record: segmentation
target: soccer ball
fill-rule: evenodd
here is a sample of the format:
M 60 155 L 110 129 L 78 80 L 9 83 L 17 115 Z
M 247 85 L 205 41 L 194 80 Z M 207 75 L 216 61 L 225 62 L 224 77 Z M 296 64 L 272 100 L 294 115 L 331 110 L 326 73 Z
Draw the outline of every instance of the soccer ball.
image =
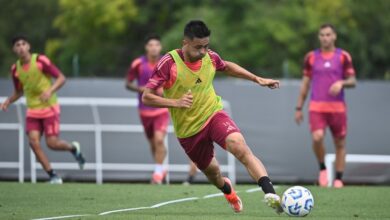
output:
M 290 216 L 301 217 L 303 217 L 309 214 L 312 209 L 314 205 L 314 199 L 310 191 L 307 189 L 301 186 L 294 186 L 289 188 L 283 193 L 282 200 L 281 204 L 284 211 L 285 212 Z

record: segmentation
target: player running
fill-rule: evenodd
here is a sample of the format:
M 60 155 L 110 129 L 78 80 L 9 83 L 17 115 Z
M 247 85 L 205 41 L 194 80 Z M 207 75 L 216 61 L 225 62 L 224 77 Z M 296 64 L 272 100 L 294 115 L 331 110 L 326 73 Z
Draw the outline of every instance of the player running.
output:
M 319 30 L 319 34 L 320 48 L 310 52 L 305 57 L 302 83 L 298 98 L 295 115 L 295 120 L 299 125 L 303 120 L 303 116 L 302 109 L 308 92 L 311 86 L 311 94 L 309 106 L 309 114 L 310 128 L 312 135 L 313 145 L 313 149 L 319 163 L 320 170 L 318 179 L 319 185 L 325 187 L 328 183 L 326 168 L 324 163 L 325 151 L 324 143 L 325 129 L 329 127 L 334 140 L 336 155 L 336 177 L 333 183 L 334 188 L 339 188 L 343 187 L 342 177 L 345 166 L 346 147 L 347 121 L 346 105 L 344 97 L 344 88 L 350 88 L 355 87 L 356 83 L 355 73 L 349 53 L 339 48 L 334 47 L 337 36 L 334 26 L 330 24 L 323 24 Z
M 236 193 L 229 179 L 222 176 L 218 162 L 215 157 L 213 142 L 217 143 L 232 154 L 247 168 L 248 172 L 265 193 L 264 199 L 267 204 L 278 212 L 281 212 L 280 199 L 275 191 L 264 166 L 259 159 L 255 156 L 247 145 L 239 129 L 234 122 L 223 109 L 221 97 L 217 96 L 212 84 L 216 71 L 221 71 L 233 76 L 252 81 L 257 84 L 273 89 L 279 87 L 279 81 L 275 80 L 262 78 L 255 75 L 234 63 L 222 60 L 219 55 L 209 49 L 210 31 L 204 22 L 197 20 L 192 20 L 185 26 L 183 44 L 181 49 L 172 50 L 161 59 L 147 85 L 142 98 L 144 104 L 156 107 L 169 108 L 176 135 L 181 145 L 188 156 L 207 177 L 209 181 L 222 191 L 231 207 L 236 212 L 241 212 L 243 208 L 242 202 Z M 164 97 L 159 97 L 157 89 L 164 85 Z
M 169 113 L 167 108 L 156 108 L 147 106 L 142 103 L 142 94 L 145 89 L 145 86 L 152 74 L 154 68 L 161 57 L 161 50 L 162 48 L 159 36 L 155 35 L 151 35 L 146 38 L 145 47 L 146 54 L 134 60 L 131 65 L 127 74 L 127 79 L 126 88 L 130 90 L 138 93 L 139 104 L 138 107 L 140 118 L 143 125 L 145 134 L 150 144 L 152 154 L 155 164 L 155 168 L 153 173 L 151 182 L 154 184 L 161 184 L 167 172 L 166 168 L 164 168 L 163 163 L 167 153 L 166 148 L 164 144 L 164 140 L 169 122 Z M 162 87 L 157 90 L 158 95 L 162 95 Z M 137 84 L 132 83 L 137 79 Z
M 25 95 L 27 104 L 26 123 L 26 132 L 28 136 L 29 143 L 36 157 L 50 177 L 50 183 L 55 184 L 61 184 L 62 180 L 60 176 L 56 174 L 52 168 L 48 159 L 41 147 L 40 142 L 41 137 L 44 133 L 47 146 L 52 150 L 63 151 L 68 151 L 72 153 L 82 170 L 85 163 L 85 161 L 80 149 L 80 144 L 76 142 L 69 143 L 63 140 L 59 139 L 60 111 L 60 107 L 57 101 L 56 91 L 64 85 L 66 78 L 60 71 L 45 55 L 33 54 L 30 53 L 30 45 L 26 37 L 22 36 L 18 36 L 12 39 L 13 50 L 18 57 L 17 63 L 13 65 L 11 69 L 14 86 L 14 93 L 2 103 L 0 105 L 1 110 L 6 111 L 10 104 L 18 100 L 21 96 Z M 51 81 L 54 77 L 54 82 Z

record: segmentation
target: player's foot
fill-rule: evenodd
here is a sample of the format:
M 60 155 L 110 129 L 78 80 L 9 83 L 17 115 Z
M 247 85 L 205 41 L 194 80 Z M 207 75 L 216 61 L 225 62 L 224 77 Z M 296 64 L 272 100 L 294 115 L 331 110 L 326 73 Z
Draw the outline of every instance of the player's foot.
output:
M 325 170 L 321 170 L 319 173 L 318 181 L 319 185 L 319 186 L 323 187 L 327 187 L 328 183 L 327 171 Z
M 270 193 L 266 193 L 264 197 L 264 201 L 268 206 L 272 208 L 279 214 L 283 212 L 283 208 L 281 206 L 280 201 L 280 197 L 276 194 Z
M 50 177 L 49 183 L 52 184 L 61 184 L 63 183 L 62 178 L 57 175 L 53 175 L 55 176 Z
M 344 186 L 343 182 L 341 181 L 343 180 L 337 179 L 335 181 L 334 179 L 333 186 L 335 188 L 343 188 Z
M 233 210 L 237 213 L 242 211 L 243 207 L 242 201 L 241 200 L 237 195 L 232 185 L 230 180 L 226 177 L 224 177 L 225 182 L 229 185 L 231 189 L 231 193 L 229 194 L 224 194 L 225 197 L 228 202 Z
M 164 170 L 164 171 L 160 173 L 161 172 L 155 172 L 153 173 L 151 183 L 154 184 L 161 185 L 167 174 L 167 170 Z
M 74 155 L 74 156 L 79 166 L 79 167 L 81 170 L 84 169 L 85 162 L 85 158 L 83 156 L 81 152 L 81 148 L 79 142 L 74 141 L 73 143 L 72 141 L 72 146 L 74 147 L 75 151 L 71 153 Z

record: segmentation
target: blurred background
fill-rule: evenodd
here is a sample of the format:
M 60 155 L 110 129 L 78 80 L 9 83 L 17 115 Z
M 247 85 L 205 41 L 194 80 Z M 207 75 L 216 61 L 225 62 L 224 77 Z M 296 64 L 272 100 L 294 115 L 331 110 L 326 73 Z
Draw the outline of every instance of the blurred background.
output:
M 130 61 L 143 52 L 143 40 L 148 33 L 156 33 L 161 35 L 165 51 L 181 46 L 183 27 L 190 19 L 199 18 L 204 20 L 212 31 L 211 48 L 220 53 L 224 59 L 237 62 L 255 72 L 274 77 L 287 77 L 296 78 L 301 76 L 301 66 L 305 53 L 318 46 L 317 33 L 319 25 L 325 22 L 333 23 L 337 27 L 338 35 L 338 45 L 351 53 L 360 79 L 383 79 L 390 80 L 390 69 L 389 65 L 390 55 L 390 2 L 386 0 L 361 1 L 357 0 L 325 0 L 321 1 L 305 0 L 258 0 L 190 0 L 186 1 L 174 0 L 161 1 L 157 0 L 113 0 L 109 1 L 101 0 L 90 1 L 86 0 L 0 0 L 0 76 L 7 77 L 10 65 L 16 60 L 11 51 L 10 40 L 15 34 L 22 33 L 30 38 L 34 51 L 47 54 L 68 77 L 88 76 L 123 77 Z
M 273 179 L 279 182 L 315 182 L 318 168 L 311 150 L 311 143 L 307 120 L 299 128 L 294 122 L 294 110 L 299 88 L 303 58 L 308 51 L 318 47 L 317 32 L 321 23 L 330 22 L 336 26 L 338 34 L 337 46 L 350 52 L 357 73 L 358 85 L 356 89 L 347 91 L 347 101 L 349 108 L 349 123 L 348 152 L 355 154 L 369 154 L 390 155 L 390 0 L 361 1 L 357 0 L 258 0 L 199 0 L 193 1 L 161 0 L 27 0 L 0 1 L 0 96 L 9 96 L 13 89 L 10 74 L 10 66 L 17 60 L 11 49 L 11 38 L 18 33 L 29 37 L 33 52 L 46 54 L 68 77 L 68 82 L 58 94 L 63 97 L 135 98 L 137 94 L 126 92 L 124 78 L 131 61 L 142 54 L 145 36 L 151 33 L 158 33 L 162 38 L 164 52 L 181 47 L 184 25 L 191 19 L 203 19 L 211 30 L 211 49 L 219 53 L 223 59 L 236 62 L 257 74 L 282 79 L 282 89 L 275 91 L 261 89 L 249 82 L 224 77 L 221 73 L 215 83 L 217 92 L 232 105 L 233 116 L 253 150 L 265 162 Z M 152 162 L 144 134 L 115 134 L 108 132 L 103 135 L 103 162 Z M 357 164 L 348 164 L 344 179 L 350 183 L 390 183 L 390 165 L 385 163 L 375 164 Z M 106 108 L 100 109 L 103 124 L 121 124 L 140 123 L 135 109 Z M 17 159 L 17 132 L 0 131 L 0 161 L 9 161 Z M 62 123 L 93 123 L 90 110 L 85 106 L 62 107 Z M 76 139 L 83 145 L 86 156 L 92 163 L 95 156 L 95 146 L 93 133 L 63 132 L 61 136 L 69 140 Z M 148 180 L 150 172 L 122 172 L 104 172 L 107 180 Z M 170 135 L 172 163 L 187 163 L 187 159 L 174 137 Z M 66 171 L 59 172 L 65 179 L 94 180 L 94 172 Z M 73 162 L 71 156 L 49 151 L 44 147 L 52 161 Z M 14 108 L 7 113 L 0 113 L 0 123 L 17 122 Z M 237 179 L 242 182 L 251 181 L 243 166 L 237 164 Z M 18 176 L 13 170 L 0 169 L 0 179 L 14 179 Z M 29 175 L 28 143 L 25 142 L 26 179 Z M 334 152 L 332 141 L 328 133 L 326 143 L 329 152 Z M 218 149 L 219 160 L 226 162 L 225 154 Z M 186 174 L 179 174 L 172 179 L 180 181 Z M 42 178 L 46 175 L 42 172 L 37 175 Z

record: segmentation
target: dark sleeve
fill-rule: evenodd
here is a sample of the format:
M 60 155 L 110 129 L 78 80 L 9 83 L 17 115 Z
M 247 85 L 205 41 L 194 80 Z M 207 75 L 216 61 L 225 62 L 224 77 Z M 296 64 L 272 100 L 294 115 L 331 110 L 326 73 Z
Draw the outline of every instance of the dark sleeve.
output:
M 39 55 L 37 59 L 37 63 L 38 61 L 42 66 L 42 72 L 51 76 L 55 78 L 57 78 L 61 73 L 61 71 L 51 62 L 49 58 L 48 58 L 44 55 Z
M 355 70 L 353 66 L 351 55 L 348 52 L 344 51 L 342 52 L 343 60 L 343 65 L 344 77 L 346 77 L 346 78 L 351 76 L 355 76 Z
M 127 82 L 131 82 L 137 78 L 138 78 L 139 74 L 139 69 L 141 64 L 141 60 L 142 59 L 138 58 L 134 60 L 129 68 L 127 72 Z
M 211 50 L 209 50 L 209 54 L 215 67 L 217 71 L 224 71 L 226 67 L 226 62 L 215 52 Z
M 17 76 L 16 67 L 15 63 L 13 66 L 12 64 L 11 71 L 11 72 L 13 83 L 15 90 L 22 90 L 23 88 L 22 84 Z
M 166 55 L 162 57 L 156 66 L 156 67 L 153 71 L 152 77 L 151 77 L 146 85 L 146 88 L 156 90 L 164 85 L 165 83 L 166 82 L 170 80 L 170 68 L 173 62 L 171 57 L 168 53 Z
M 303 70 L 303 75 L 308 77 L 311 78 L 312 76 L 312 66 L 313 56 L 313 52 L 309 52 L 308 55 L 307 53 L 304 59 Z

